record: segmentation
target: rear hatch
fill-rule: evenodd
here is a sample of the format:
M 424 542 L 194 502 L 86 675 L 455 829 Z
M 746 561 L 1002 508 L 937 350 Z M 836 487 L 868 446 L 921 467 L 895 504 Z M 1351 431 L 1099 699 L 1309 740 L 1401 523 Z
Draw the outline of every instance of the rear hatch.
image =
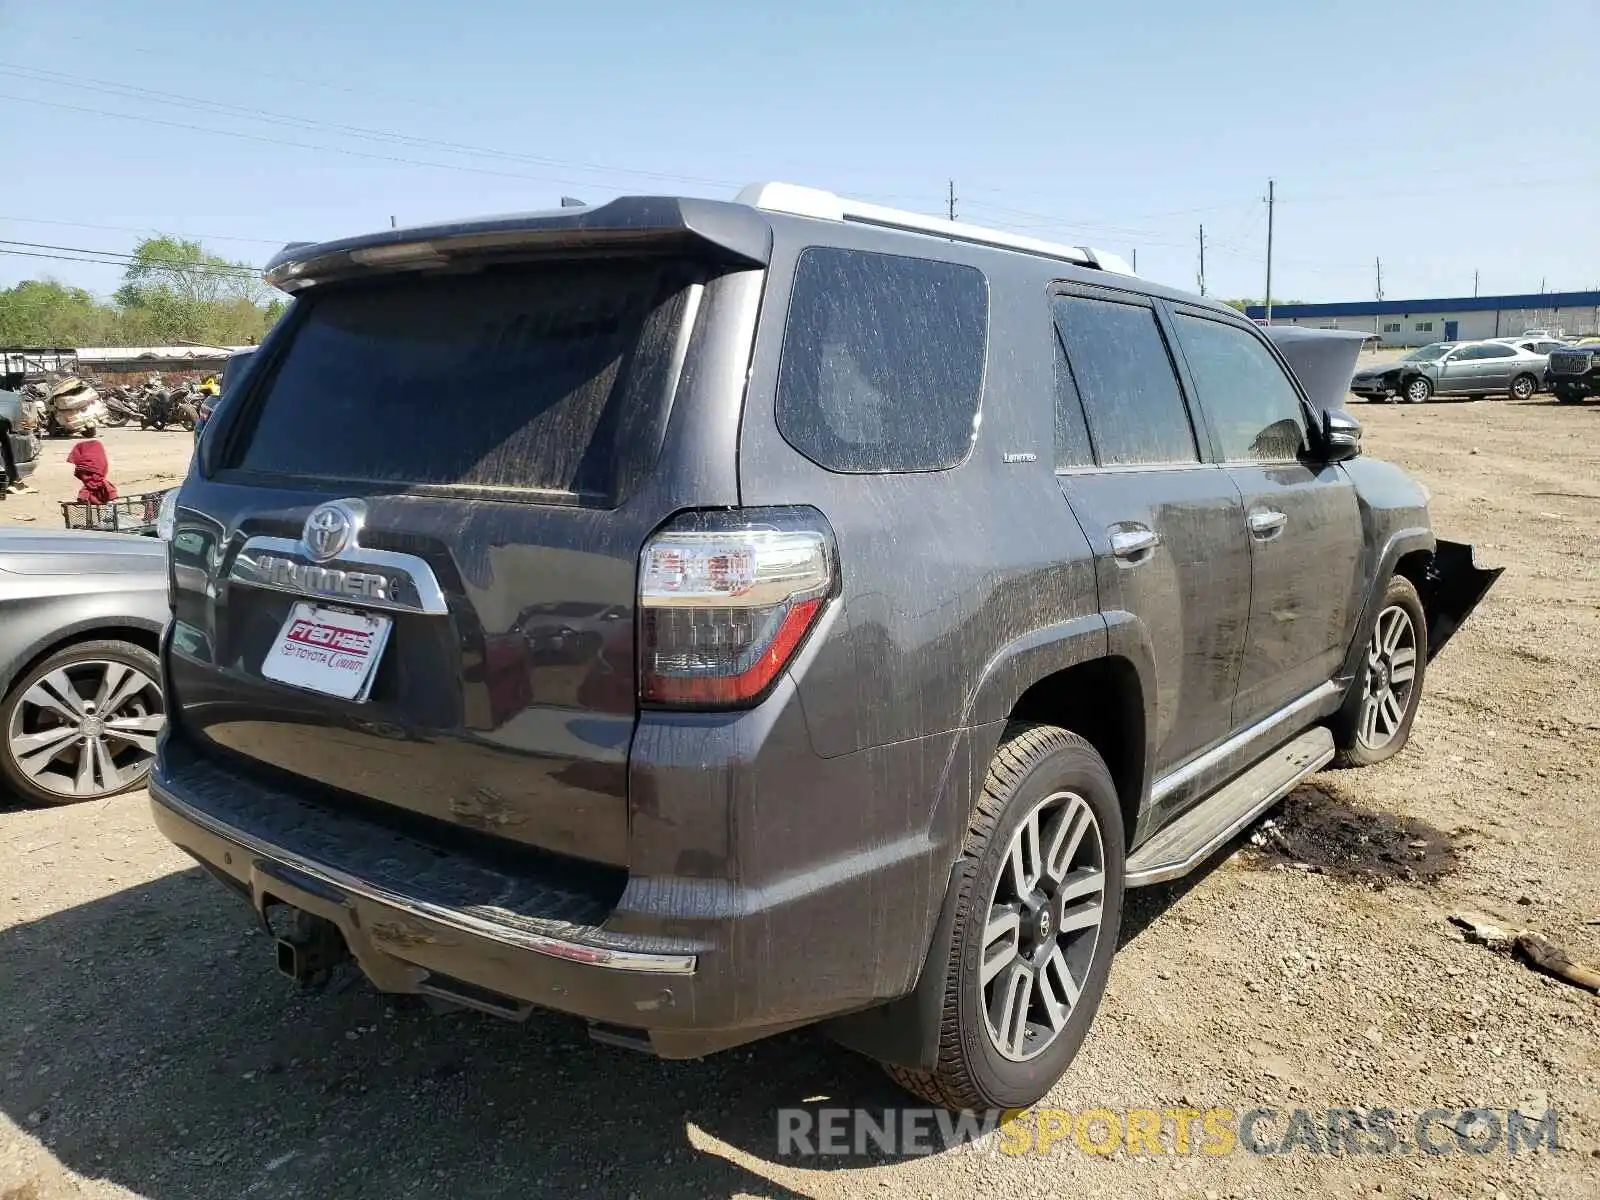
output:
M 446 270 L 356 276 L 303 292 L 201 444 L 202 468 L 184 485 L 173 543 L 174 619 L 168 667 L 175 738 L 235 770 L 274 776 L 304 796 L 391 822 L 460 827 L 600 863 L 626 862 L 628 750 L 636 719 L 634 616 L 638 552 L 652 529 L 680 508 L 737 503 L 730 427 L 725 467 L 683 472 L 668 433 L 690 401 L 679 386 L 707 291 L 727 269 L 674 247 L 667 253 L 548 258 L 530 262 L 452 262 Z M 369 658 L 377 662 L 362 686 L 350 686 Z

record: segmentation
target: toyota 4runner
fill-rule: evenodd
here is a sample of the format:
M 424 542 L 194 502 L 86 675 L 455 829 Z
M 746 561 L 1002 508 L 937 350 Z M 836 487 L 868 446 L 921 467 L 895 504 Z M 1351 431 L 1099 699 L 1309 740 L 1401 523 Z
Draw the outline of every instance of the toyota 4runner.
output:
M 1184 875 L 1324 763 L 1382 761 L 1407 742 L 1429 662 L 1495 579 L 1462 546 L 1434 539 L 1423 491 L 1397 468 L 1359 456 L 1359 425 L 1312 402 L 1265 334 L 1228 308 L 1135 278 L 1115 257 L 854 203 L 808 188 L 761 184 L 730 203 L 656 197 L 286 247 L 267 274 L 296 299 L 203 434 L 171 531 L 172 619 L 163 649 L 171 719 L 150 784 L 159 827 L 251 904 L 277 936 L 282 969 L 306 979 L 350 954 L 379 989 L 426 994 L 516 1019 L 541 1006 L 586 1017 L 597 1037 L 682 1059 L 813 1022 L 883 1063 L 910 1090 L 949 1107 L 1027 1106 L 1058 1079 L 1084 1038 L 1108 977 L 1126 890 Z

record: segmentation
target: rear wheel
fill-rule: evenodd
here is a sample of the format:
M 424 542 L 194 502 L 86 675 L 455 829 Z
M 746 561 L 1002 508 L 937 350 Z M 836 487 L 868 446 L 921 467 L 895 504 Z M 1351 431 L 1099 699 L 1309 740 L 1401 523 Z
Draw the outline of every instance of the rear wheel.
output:
M 0 778 L 26 800 L 42 804 L 65 804 L 104 798 L 142 785 L 154 759 L 157 738 L 165 721 L 158 660 L 148 650 L 126 641 L 106 640 L 73 645 L 50 656 L 20 680 L 0 702 Z
M 1536 379 L 1531 375 L 1524 373 L 1515 377 L 1510 386 L 1510 395 L 1513 400 L 1525 401 L 1531 398 L 1537 390 L 1538 384 Z
M 1119 932 L 1123 893 L 1124 833 L 1117 791 L 1103 760 L 1083 738 L 1054 726 L 1019 724 L 1010 726 L 993 759 L 951 886 L 958 888 L 950 958 L 946 966 L 938 1064 L 932 1071 L 886 1068 L 899 1085 L 931 1103 L 953 1109 L 1027 1107 L 1042 1098 L 1065 1071 L 1085 1037 L 1101 998 Z
M 1582 398 L 1582 394 L 1574 390 L 1564 389 L 1557 389 L 1556 394 L 1556 399 L 1559 404 L 1573 404 L 1581 402 Z
M 1425 614 L 1415 588 L 1409 580 L 1398 575 L 1389 580 L 1359 670 L 1342 707 L 1333 722 L 1339 765 L 1353 767 L 1371 765 L 1395 756 L 1406 744 L 1420 701 L 1427 658 L 1427 630 Z
M 1426 377 L 1418 376 L 1410 380 L 1405 384 L 1403 393 L 1405 398 L 1408 402 L 1418 404 L 1427 402 L 1433 394 L 1433 385 Z

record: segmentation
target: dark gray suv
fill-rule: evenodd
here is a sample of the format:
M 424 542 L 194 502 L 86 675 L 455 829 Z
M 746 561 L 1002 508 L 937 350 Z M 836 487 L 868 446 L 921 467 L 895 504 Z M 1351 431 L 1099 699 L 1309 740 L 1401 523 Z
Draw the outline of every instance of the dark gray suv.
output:
M 172 621 L 163 651 L 171 722 L 150 784 L 160 828 L 250 902 L 279 936 L 279 966 L 304 980 L 351 954 L 375 984 L 519 1018 L 542 1006 L 586 1017 L 597 1037 L 682 1059 L 813 1022 L 884 1063 L 913 1092 L 950 1107 L 1026 1106 L 1047 1092 L 1083 1040 L 1107 979 L 1126 889 L 1183 875 L 1319 766 L 1387 759 L 1407 741 L 1428 661 L 1492 583 L 1466 547 L 1434 539 L 1422 490 L 1396 468 L 1360 457 L 1358 425 L 1312 403 L 1269 339 L 1230 309 L 1134 278 L 1109 256 L 842 201 L 828 192 L 765 184 L 732 203 L 655 197 L 287 247 L 268 274 L 298 299 L 203 437 L 176 509 Z

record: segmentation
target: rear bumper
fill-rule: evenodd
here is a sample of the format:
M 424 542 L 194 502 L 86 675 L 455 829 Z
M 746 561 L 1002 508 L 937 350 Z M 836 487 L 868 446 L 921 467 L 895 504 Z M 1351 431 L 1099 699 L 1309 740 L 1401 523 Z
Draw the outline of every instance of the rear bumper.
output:
M 641 845 L 633 874 L 512 849 L 434 840 L 431 830 L 395 827 L 321 793 L 312 799 L 191 746 L 181 732 L 167 736 L 148 785 L 160 831 L 265 916 L 273 904 L 286 904 L 334 922 L 363 972 L 383 991 L 432 994 L 516 1020 L 540 1006 L 629 1031 L 663 1058 L 691 1058 L 904 995 L 914 985 L 942 893 L 934 872 L 948 873 L 948 850 L 925 833 L 888 841 L 838 819 L 818 822 L 818 797 L 852 792 L 872 776 L 920 780 L 907 761 L 890 770 L 880 751 L 823 762 L 832 789 L 789 769 L 777 773 L 785 783 L 760 786 L 761 766 L 743 765 L 757 777 L 724 793 L 701 755 L 723 736 L 749 751 L 759 711 L 728 720 L 700 719 L 695 735 L 647 739 L 685 754 L 681 766 L 658 758 L 650 767 L 648 812 L 635 813 L 636 826 L 671 861 L 653 870 Z M 835 844 L 821 851 L 778 820 L 786 809 L 799 829 L 823 830 Z M 799 717 L 787 684 L 774 699 L 783 714 L 771 736 Z M 750 845 L 716 847 L 716 833 L 744 827 L 755 837 Z M 729 820 L 728 801 L 765 811 L 766 821 Z M 936 756 L 968 769 L 950 740 L 940 738 Z M 904 744 L 890 749 L 899 757 L 917 750 Z

